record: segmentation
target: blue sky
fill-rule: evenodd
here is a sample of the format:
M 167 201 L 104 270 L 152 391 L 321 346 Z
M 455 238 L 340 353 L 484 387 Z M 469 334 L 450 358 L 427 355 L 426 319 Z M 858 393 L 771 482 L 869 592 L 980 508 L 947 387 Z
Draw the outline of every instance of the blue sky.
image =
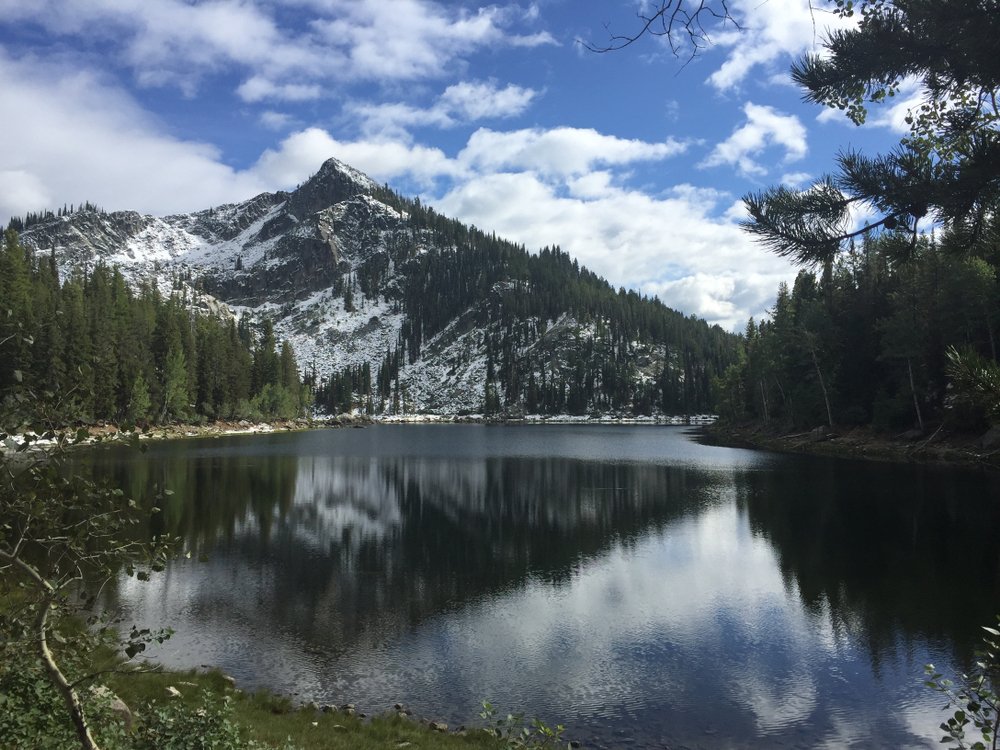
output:
M 0 0 L 0 115 L 5 141 L 0 157 L 0 218 L 89 200 L 105 207 L 163 215 L 246 199 L 260 192 L 294 188 L 332 155 L 450 215 L 534 248 L 556 243 L 613 283 L 657 295 L 672 307 L 736 330 L 771 306 L 778 282 L 792 278 L 796 269 L 762 249 L 738 229 L 741 194 L 777 183 L 802 187 L 829 169 L 838 150 L 851 147 L 873 152 L 889 148 L 903 132 L 902 119 L 917 93 L 911 88 L 857 129 L 839 113 L 803 103 L 787 72 L 793 58 L 818 49 L 826 27 L 840 22 L 822 2 L 803 0 L 730 0 L 742 29 L 715 27 L 709 48 L 686 64 L 654 37 L 612 54 L 589 53 L 577 40 L 606 43 L 610 32 L 633 31 L 640 2 L 548 0 L 516 4 L 418 0 Z

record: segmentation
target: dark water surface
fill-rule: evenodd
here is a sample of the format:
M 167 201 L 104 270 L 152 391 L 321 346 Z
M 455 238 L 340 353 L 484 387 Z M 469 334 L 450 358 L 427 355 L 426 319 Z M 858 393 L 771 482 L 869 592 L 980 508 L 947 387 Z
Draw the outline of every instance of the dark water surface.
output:
M 96 451 L 93 461 L 139 498 L 155 486 L 173 489 L 155 528 L 183 536 L 191 554 L 145 584 L 124 578 L 111 595 L 135 623 L 173 627 L 177 634 L 154 656 L 172 667 L 218 665 L 246 688 L 266 687 L 320 703 L 350 701 L 371 714 L 402 701 L 421 715 L 458 724 L 475 719 L 481 700 L 562 724 L 589 746 L 697 748 L 935 747 L 943 701 L 920 683 L 925 662 L 947 671 L 968 667 L 980 626 L 1000 612 L 1000 479 L 994 474 L 791 456 L 697 445 L 683 428 L 640 426 L 560 426 L 410 425 L 156 443 L 146 452 Z

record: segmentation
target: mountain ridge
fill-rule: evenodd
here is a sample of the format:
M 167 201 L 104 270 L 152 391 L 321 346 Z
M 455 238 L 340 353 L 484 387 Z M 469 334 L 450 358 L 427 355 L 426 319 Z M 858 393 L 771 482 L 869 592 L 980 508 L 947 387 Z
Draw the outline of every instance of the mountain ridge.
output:
M 204 309 L 273 320 L 276 334 L 292 343 L 301 367 L 316 385 L 321 409 L 373 413 L 467 414 L 480 412 L 513 415 L 528 413 L 677 414 L 709 411 L 712 381 L 735 357 L 732 335 L 633 292 L 617 291 L 556 248 L 544 248 L 537 253 L 440 215 L 416 200 L 404 198 L 334 158 L 295 190 L 260 194 L 242 202 L 157 218 L 130 211 L 102 212 L 90 209 L 42 219 L 25 228 L 20 241 L 38 253 L 51 253 L 63 275 L 83 271 L 97 263 L 115 264 L 131 284 L 151 283 Z

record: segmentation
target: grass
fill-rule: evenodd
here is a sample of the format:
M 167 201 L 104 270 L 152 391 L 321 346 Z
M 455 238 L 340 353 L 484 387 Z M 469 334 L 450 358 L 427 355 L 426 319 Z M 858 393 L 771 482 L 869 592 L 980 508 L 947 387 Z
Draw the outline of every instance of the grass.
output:
M 497 750 L 499 742 L 480 729 L 473 729 L 463 734 L 436 731 L 421 721 L 392 712 L 385 715 L 363 719 L 341 711 L 325 712 L 306 707 L 296 708 L 288 698 L 263 691 L 251 694 L 232 688 L 223 674 L 217 671 L 190 672 L 139 672 L 109 675 L 105 683 L 134 710 L 149 704 L 157 705 L 179 700 L 195 712 L 206 694 L 229 697 L 233 721 L 243 729 L 247 737 L 275 748 L 284 748 L 290 744 L 303 750 L 371 750 L 387 748 L 414 750 L 444 748 L 477 748 Z M 181 693 L 181 697 L 169 697 L 167 687 L 174 687 Z
M 101 646 L 89 654 L 87 671 L 113 669 L 95 681 L 106 685 L 128 705 L 140 722 L 145 714 L 167 705 L 180 703 L 192 712 L 197 712 L 208 698 L 218 700 L 227 699 L 231 721 L 239 727 L 243 737 L 273 748 L 284 750 L 290 746 L 303 750 L 372 750 L 385 748 L 415 750 L 443 748 L 497 750 L 503 745 L 480 728 L 474 728 L 463 733 L 435 731 L 425 722 L 391 711 L 379 716 L 363 718 L 340 711 L 323 712 L 314 708 L 295 706 L 289 698 L 266 691 L 250 693 L 235 689 L 228 678 L 219 670 L 201 671 L 139 671 L 122 664 L 119 652 Z M 73 641 L 86 626 L 79 618 L 59 617 L 57 629 L 62 641 Z M 14 592 L 0 590 L 0 616 L 15 611 L 24 603 L 22 593 L 15 588 Z M 180 692 L 180 697 L 171 697 L 168 686 Z

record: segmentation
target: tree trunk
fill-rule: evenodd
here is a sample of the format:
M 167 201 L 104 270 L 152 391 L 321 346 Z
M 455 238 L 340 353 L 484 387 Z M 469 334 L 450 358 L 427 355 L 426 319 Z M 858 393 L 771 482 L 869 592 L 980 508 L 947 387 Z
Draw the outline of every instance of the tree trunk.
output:
M 833 423 L 832 412 L 825 382 L 817 359 L 815 347 L 810 346 L 810 350 L 820 385 L 823 396 L 828 419 L 828 425 L 832 427 Z
M 50 680 L 60 693 L 68 710 L 81 745 L 82 750 L 101 750 L 92 735 L 84 714 L 83 705 L 76 690 L 68 681 L 56 662 L 47 642 L 47 620 L 51 605 L 51 595 L 41 606 L 36 622 L 36 633 L 39 653 L 43 661 Z
M 764 420 L 765 424 L 769 423 L 770 419 L 769 414 L 769 408 L 763 379 L 759 380 L 759 385 L 761 394 Z
M 918 424 L 921 434 L 925 431 L 924 423 L 915 387 L 911 358 L 907 357 L 907 365 L 912 397 Z
M 35 632 L 38 651 L 50 680 L 59 692 L 63 699 L 79 739 L 82 750 L 101 750 L 93 737 L 86 720 L 82 703 L 77 692 L 61 671 L 47 642 L 48 618 L 57 589 L 32 566 L 16 555 L 0 551 L 0 559 L 5 559 L 26 574 L 43 593 L 43 599 L 39 604 L 39 611 L 35 621 Z

